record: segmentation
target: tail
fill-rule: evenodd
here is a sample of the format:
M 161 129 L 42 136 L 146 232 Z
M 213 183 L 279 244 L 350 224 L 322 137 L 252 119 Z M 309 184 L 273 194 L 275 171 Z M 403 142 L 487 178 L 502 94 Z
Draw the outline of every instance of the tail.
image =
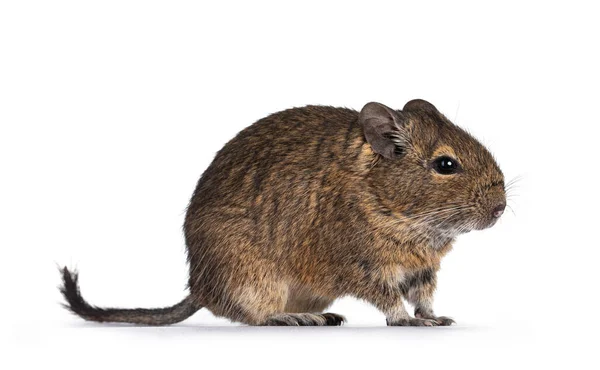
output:
M 64 267 L 61 271 L 63 281 L 60 290 L 67 302 L 64 307 L 85 320 L 99 322 L 110 322 L 129 323 L 152 326 L 170 325 L 184 320 L 203 307 L 198 305 L 190 295 L 179 303 L 171 307 L 155 309 L 130 309 L 100 308 L 89 304 L 82 298 L 78 284 L 78 275 Z

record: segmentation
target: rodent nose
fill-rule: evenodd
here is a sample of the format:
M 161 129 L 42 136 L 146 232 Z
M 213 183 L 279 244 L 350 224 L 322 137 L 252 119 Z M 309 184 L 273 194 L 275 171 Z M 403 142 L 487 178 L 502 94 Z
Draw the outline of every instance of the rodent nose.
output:
M 492 213 L 493 217 L 497 218 L 501 217 L 504 212 L 506 205 L 505 203 L 502 203 L 495 207 Z

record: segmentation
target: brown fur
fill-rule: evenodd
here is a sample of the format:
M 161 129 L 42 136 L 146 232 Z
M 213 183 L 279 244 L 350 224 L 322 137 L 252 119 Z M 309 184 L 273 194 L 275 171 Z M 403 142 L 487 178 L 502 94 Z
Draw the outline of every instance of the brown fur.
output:
M 204 306 L 217 315 L 252 325 L 339 325 L 344 318 L 331 314 L 319 314 L 337 298 L 348 295 L 369 301 L 385 314 L 389 325 L 449 325 L 453 320 L 433 315 L 432 304 L 437 272 L 442 258 L 451 248 L 455 237 L 460 233 L 493 225 L 492 209 L 504 201 L 504 182 L 502 174 L 489 152 L 471 136 L 450 122 L 429 103 L 418 100 L 408 103 L 402 111 L 395 111 L 376 103 L 369 103 L 360 113 L 350 109 L 316 106 L 290 109 L 264 118 L 242 131 L 222 149 L 200 179 L 189 205 L 184 225 L 190 267 L 189 288 L 195 310 Z M 432 169 L 432 161 L 442 155 L 451 156 L 461 164 L 461 173 L 443 176 Z M 402 298 L 415 305 L 416 318 L 411 318 L 404 308 Z

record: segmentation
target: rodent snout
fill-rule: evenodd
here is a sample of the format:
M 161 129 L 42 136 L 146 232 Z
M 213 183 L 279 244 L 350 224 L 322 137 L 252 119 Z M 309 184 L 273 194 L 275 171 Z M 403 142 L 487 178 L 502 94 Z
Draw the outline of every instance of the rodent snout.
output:
M 506 207 L 506 203 L 503 202 L 494 208 L 492 212 L 492 216 L 495 218 L 498 218 L 502 216 Z

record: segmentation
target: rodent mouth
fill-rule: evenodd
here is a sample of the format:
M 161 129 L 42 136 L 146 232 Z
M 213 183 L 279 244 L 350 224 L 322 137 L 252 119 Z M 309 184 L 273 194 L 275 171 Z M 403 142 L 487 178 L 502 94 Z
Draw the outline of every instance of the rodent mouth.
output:
M 490 220 L 485 220 L 482 222 L 476 223 L 474 230 L 484 230 L 492 227 L 497 223 L 498 219 L 492 219 Z
M 452 236 L 456 236 L 468 233 L 474 230 L 484 230 L 493 227 L 497 222 L 499 218 L 492 218 L 482 217 L 479 215 L 457 215 L 457 218 L 453 220 L 448 220 L 432 226 L 434 228 L 443 235 Z
M 473 229 L 476 230 L 482 230 L 490 228 L 494 226 L 498 221 L 501 217 L 499 216 L 495 217 L 492 215 L 488 215 L 490 216 L 483 216 L 479 218 L 479 220 L 473 223 Z

